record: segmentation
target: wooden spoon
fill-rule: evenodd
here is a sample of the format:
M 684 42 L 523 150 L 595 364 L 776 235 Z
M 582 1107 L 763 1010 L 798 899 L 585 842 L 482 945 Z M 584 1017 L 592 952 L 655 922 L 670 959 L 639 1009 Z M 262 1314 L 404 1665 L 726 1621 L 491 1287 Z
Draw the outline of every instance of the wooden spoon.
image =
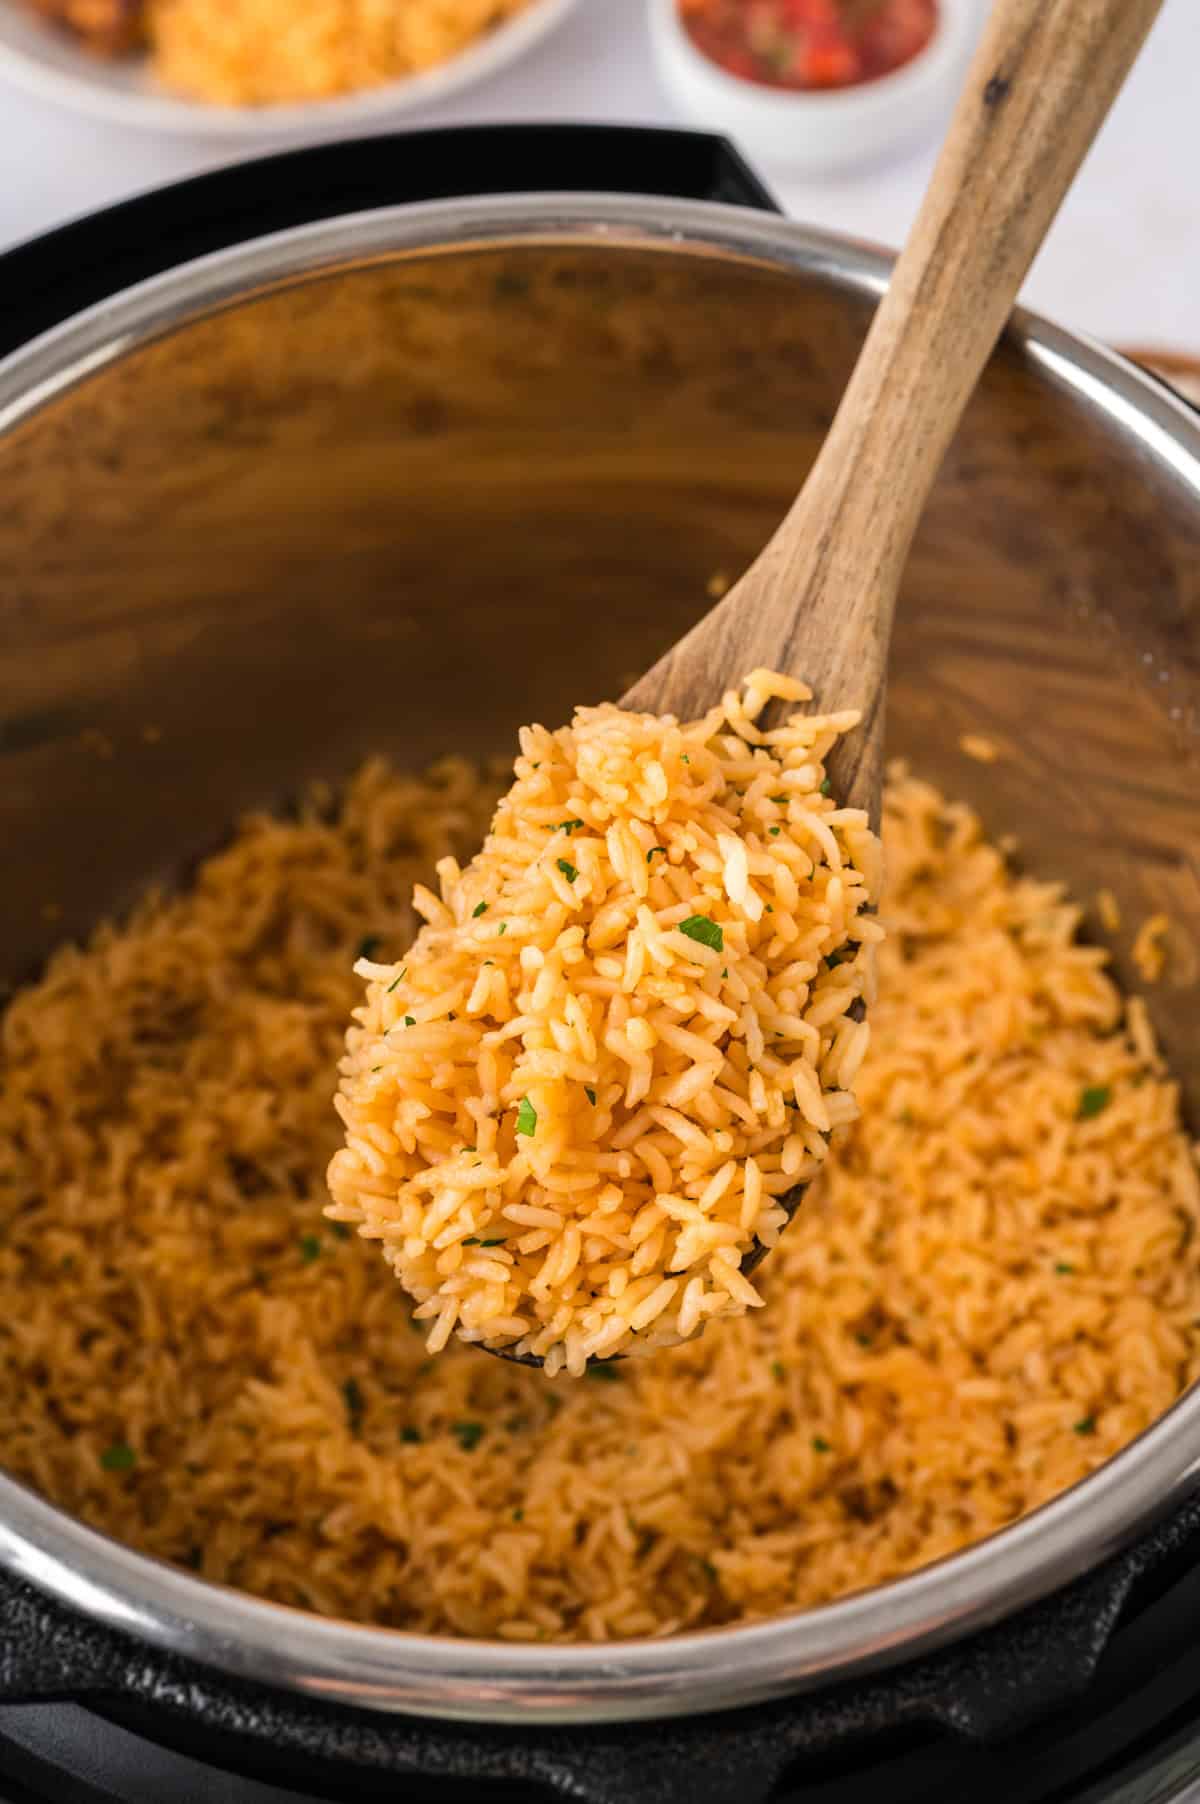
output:
M 800 677 L 811 686 L 821 710 L 860 709 L 862 725 L 838 741 L 827 761 L 834 796 L 879 820 L 888 650 L 899 585 L 915 528 L 958 421 L 1011 310 L 1017 291 L 1069 185 L 1134 60 L 1163 0 L 995 0 L 932 179 L 824 444 L 796 501 L 769 542 L 723 600 L 624 695 L 623 707 L 697 718 L 754 667 L 764 667 Z M 752 1272 L 768 1251 L 758 1243 L 743 1258 L 742 1270 Z M 778 1199 L 793 1214 L 804 1185 Z M 521 1363 L 540 1365 L 538 1357 L 488 1349 Z
M 860 709 L 862 725 L 838 741 L 828 761 L 833 792 L 842 803 L 879 815 L 888 648 L 900 580 L 918 520 L 954 431 L 1059 205 L 1158 13 L 1163 0 L 995 0 L 931 181 L 826 439 L 799 495 L 768 544 L 722 600 L 626 693 L 623 707 L 697 718 L 754 667 L 765 667 L 803 678 L 822 710 Z

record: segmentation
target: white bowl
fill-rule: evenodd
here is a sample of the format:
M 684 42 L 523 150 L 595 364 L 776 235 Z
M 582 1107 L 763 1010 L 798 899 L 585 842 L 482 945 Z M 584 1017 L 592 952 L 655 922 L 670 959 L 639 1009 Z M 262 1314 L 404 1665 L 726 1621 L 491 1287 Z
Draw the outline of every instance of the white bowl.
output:
M 42 21 L 14 0 L 0 0 L 0 78 L 34 95 L 111 122 L 192 136 L 264 140 L 350 132 L 441 100 L 485 78 L 527 52 L 564 18 L 578 0 L 532 0 L 529 6 L 445 62 L 420 73 L 379 86 L 319 100 L 253 107 L 215 105 L 172 94 L 154 81 L 145 58 L 105 61 L 78 47 L 68 35 Z
M 825 90 L 781 90 L 726 73 L 697 47 L 682 24 L 677 0 L 649 0 L 651 35 L 661 80 L 685 115 L 729 137 L 755 161 L 797 174 L 821 175 L 880 158 L 932 131 L 947 113 L 961 83 L 979 20 L 978 0 L 940 0 L 938 23 L 928 44 L 918 55 L 893 73 L 851 87 Z

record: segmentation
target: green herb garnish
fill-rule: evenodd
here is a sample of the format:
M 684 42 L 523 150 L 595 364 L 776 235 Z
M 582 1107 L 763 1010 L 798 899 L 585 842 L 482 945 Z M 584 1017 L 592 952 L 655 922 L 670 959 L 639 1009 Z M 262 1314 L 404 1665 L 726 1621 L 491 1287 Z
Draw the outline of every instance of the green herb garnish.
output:
M 356 959 L 364 959 L 371 960 L 382 941 L 382 936 L 375 934 L 363 937 L 359 944 L 356 955 Z
M 301 1256 L 305 1263 L 311 1263 L 319 1257 L 321 1252 L 321 1241 L 317 1235 L 309 1233 L 302 1236 L 299 1242 Z
M 773 826 L 769 828 L 769 834 L 772 836 L 777 836 L 781 831 L 780 826 Z
M 812 1446 L 815 1451 L 821 1454 L 825 1454 L 832 1451 L 831 1444 L 821 1436 L 814 1436 L 812 1442 Z
M 1092 1435 L 1097 1427 L 1094 1415 L 1088 1415 L 1073 1425 L 1073 1430 L 1077 1435 L 1084 1436 Z
M 403 1025 L 407 1028 L 415 1025 L 415 1017 L 407 1014 L 404 1018 Z
M 831 783 L 829 778 L 825 778 L 819 786 L 819 793 L 823 796 L 828 797 L 831 790 Z
M 773 795 L 768 798 L 773 804 L 780 805 L 786 805 L 790 798 L 784 793 L 779 794 Z
M 407 974 L 407 966 L 404 966 L 393 981 L 387 988 L 386 994 L 392 993 Z
M 786 1370 L 784 1364 L 778 1360 L 771 1361 L 770 1369 L 772 1377 L 777 1381 L 782 1382 L 786 1375 Z
M 480 901 L 472 911 L 472 918 L 478 918 L 486 913 L 489 905 L 486 901 Z
M 472 1421 L 460 1421 L 451 1425 L 451 1429 L 463 1450 L 469 1453 L 475 1449 L 483 1437 L 485 1430 L 483 1423 Z
M 585 1375 L 592 1379 L 605 1382 L 615 1382 L 621 1379 L 622 1375 L 618 1367 L 611 1360 L 601 1362 L 589 1362 L 585 1367 Z
M 658 845 L 651 848 L 646 855 L 646 863 L 650 864 L 655 854 L 661 854 L 667 857 L 667 847 Z
M 577 868 L 567 860 L 561 858 L 556 860 L 557 868 L 562 872 L 569 882 L 573 883 L 576 881 L 578 874 Z
M 1109 1086 L 1084 1087 L 1081 1093 L 1076 1114 L 1076 1119 L 1083 1120 L 1093 1118 L 1101 1113 L 1111 1102 L 1112 1092 Z
M 692 915 L 678 924 L 678 930 L 687 937 L 710 948 L 719 952 L 723 950 L 723 930 L 721 926 L 705 915 Z
M 136 1463 L 136 1454 L 132 1447 L 126 1443 L 118 1441 L 111 1444 L 100 1454 L 100 1464 L 104 1470 L 112 1472 L 125 1472 L 133 1469 Z
M 557 824 L 555 831 L 564 831 L 569 838 L 575 829 L 584 827 L 584 822 L 578 818 L 573 819 L 565 820 Z
M 420 1430 L 413 1426 L 407 1425 L 400 1430 L 400 1439 L 402 1443 L 410 1445 L 420 1444 L 423 1440 L 423 1436 Z
M 507 930 L 507 922 L 501 922 L 498 927 L 498 936 L 503 936 Z
M 522 1508 L 517 1508 L 512 1511 L 512 1521 L 519 1523 L 523 1521 L 525 1513 Z
M 537 1112 L 527 1095 L 521 1099 L 517 1113 L 516 1132 L 523 1136 L 530 1137 L 535 1134 L 538 1119 Z
M 584 1085 L 584 1090 L 590 1104 L 594 1107 L 597 1102 L 597 1093 L 592 1087 Z
M 685 753 L 681 755 L 681 762 L 686 765 L 690 765 L 690 756 Z
M 1067 1262 L 1060 1261 L 1055 1264 L 1054 1270 L 1057 1275 L 1073 1275 L 1075 1269 L 1073 1265 Z

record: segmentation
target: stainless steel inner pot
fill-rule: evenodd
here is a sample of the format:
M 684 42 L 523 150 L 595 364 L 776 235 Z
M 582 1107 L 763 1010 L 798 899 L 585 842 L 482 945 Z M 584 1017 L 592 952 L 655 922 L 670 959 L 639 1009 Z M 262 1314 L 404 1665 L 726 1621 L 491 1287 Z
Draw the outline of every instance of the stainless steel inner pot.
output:
M 313 776 L 340 777 L 371 750 L 419 765 L 450 746 L 481 754 L 506 749 L 522 720 L 560 721 L 573 702 L 615 694 L 706 606 L 709 579 L 738 573 L 779 516 L 825 431 L 888 267 L 876 252 L 735 209 L 655 201 L 543 197 L 378 211 L 280 234 L 181 268 L 62 326 L 0 366 L 0 838 L 4 848 L 4 976 L 19 982 L 52 947 L 213 846 L 248 804 L 285 800 Z M 994 359 L 950 457 L 915 547 L 897 638 L 891 690 L 891 748 L 1019 840 L 1028 866 L 1067 879 L 1082 900 L 1111 888 L 1128 922 L 1113 949 L 1129 984 L 1131 930 L 1152 910 L 1172 916 L 1171 963 L 1149 1006 L 1194 1112 L 1200 1099 L 1200 430 L 1183 406 L 1120 360 L 1026 315 Z M 1179 1500 L 1200 1475 L 1200 1396 L 1191 1393 L 1134 1446 L 1075 1490 L 983 1544 L 901 1581 L 805 1614 L 663 1641 L 568 1648 L 456 1642 L 326 1621 L 208 1584 L 108 1541 L 9 1480 L 0 1479 L 0 1561 L 89 1616 L 234 1674 L 371 1708 L 523 1722 L 670 1715 L 734 1705 L 890 1663 L 997 1619 L 1091 1566 Z M 958 744 L 968 730 L 998 743 L 998 763 L 971 763 Z

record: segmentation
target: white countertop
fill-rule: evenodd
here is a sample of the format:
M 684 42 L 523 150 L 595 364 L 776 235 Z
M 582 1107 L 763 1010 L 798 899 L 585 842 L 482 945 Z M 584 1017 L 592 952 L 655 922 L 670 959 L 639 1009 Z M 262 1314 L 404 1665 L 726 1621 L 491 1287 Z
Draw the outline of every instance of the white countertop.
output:
M 1083 170 L 1028 283 L 1027 301 L 1059 321 L 1116 342 L 1200 352 L 1200 0 L 1168 0 L 1140 61 Z M 236 144 L 218 145 L 103 125 L 0 86 L 0 248 L 102 204 L 253 152 Z M 583 0 L 579 12 L 526 60 L 458 99 L 405 118 L 404 124 L 421 125 L 514 120 L 588 120 L 645 123 L 679 122 L 652 69 L 642 0 Z M 931 144 L 897 163 L 833 181 L 794 181 L 764 169 L 763 176 L 793 217 L 894 246 L 901 239 L 926 179 L 935 147 Z

